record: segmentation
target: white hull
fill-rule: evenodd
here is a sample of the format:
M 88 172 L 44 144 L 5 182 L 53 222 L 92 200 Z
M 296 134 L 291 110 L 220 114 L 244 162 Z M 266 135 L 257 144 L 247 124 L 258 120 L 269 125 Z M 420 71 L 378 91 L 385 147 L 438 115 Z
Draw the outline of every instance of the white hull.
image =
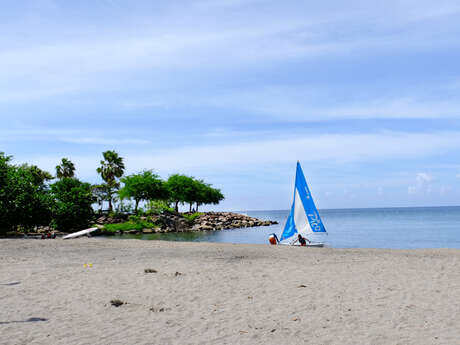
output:
M 320 243 L 318 242 L 316 243 L 308 243 L 304 246 L 307 247 L 324 247 L 324 243 Z M 281 243 L 279 244 L 284 245 L 300 246 L 300 244 L 296 243 L 297 244 Z
M 81 236 L 83 236 L 89 234 L 94 231 L 98 230 L 98 228 L 96 227 L 92 228 L 91 228 L 83 230 L 73 233 L 70 234 L 63 237 L 63 239 L 68 239 L 75 238 Z

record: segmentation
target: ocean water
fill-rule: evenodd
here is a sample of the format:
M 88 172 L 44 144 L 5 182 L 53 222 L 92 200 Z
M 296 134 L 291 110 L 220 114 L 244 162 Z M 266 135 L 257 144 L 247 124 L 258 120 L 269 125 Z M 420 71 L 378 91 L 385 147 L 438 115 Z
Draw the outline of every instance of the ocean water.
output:
M 337 248 L 391 248 L 402 249 L 425 248 L 460 248 L 460 207 L 419 207 L 415 208 L 385 208 L 363 209 L 327 209 L 318 211 L 325 225 L 328 235 L 317 238 L 324 241 L 327 246 Z M 268 244 L 268 235 L 275 232 L 280 238 L 289 210 L 276 210 L 274 211 L 239 211 L 250 216 L 270 220 L 276 220 L 280 224 L 267 227 L 258 227 L 198 233 L 177 233 L 138 235 L 125 235 L 121 238 L 130 238 L 185 241 L 195 241 L 260 244 Z

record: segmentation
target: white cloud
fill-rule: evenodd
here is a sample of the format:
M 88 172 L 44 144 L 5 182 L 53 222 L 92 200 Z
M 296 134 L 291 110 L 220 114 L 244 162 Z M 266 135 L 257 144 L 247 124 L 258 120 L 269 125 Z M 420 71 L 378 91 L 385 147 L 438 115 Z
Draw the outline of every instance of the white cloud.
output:
M 433 179 L 432 176 L 424 172 L 421 172 L 416 174 L 415 181 L 415 185 L 409 186 L 408 189 L 408 193 L 411 194 L 430 194 L 432 190 L 432 186 L 431 183 Z
M 152 153 L 151 159 L 162 166 L 203 167 L 214 166 L 218 164 L 229 165 L 255 165 L 270 162 L 294 162 L 299 159 L 309 164 L 322 161 L 338 162 L 367 161 L 386 159 L 395 159 L 404 157 L 415 158 L 452 150 L 460 145 L 460 138 L 459 133 L 453 132 L 451 133 L 421 134 L 413 133 L 395 133 L 344 135 L 335 135 L 331 134 L 279 139 L 272 139 L 223 145 L 217 145 L 202 147 L 186 147 L 174 150 Z M 422 174 L 418 179 L 425 178 Z
M 166 149 L 153 147 L 148 145 L 134 150 L 125 149 L 120 151 L 122 156 L 126 157 L 126 165 L 130 171 L 137 171 L 147 168 L 154 168 L 166 174 L 178 171 L 205 171 L 234 172 L 242 169 L 256 171 L 263 165 L 290 164 L 298 160 L 307 166 L 311 164 L 319 166 L 326 164 L 340 164 L 348 162 L 369 162 L 387 159 L 393 160 L 404 158 L 413 159 L 445 152 L 456 149 L 460 146 L 460 133 L 450 132 L 426 134 L 414 133 L 388 133 L 379 134 L 321 135 L 312 135 L 301 137 L 269 139 L 253 141 L 237 142 L 233 144 L 213 144 L 205 146 L 186 146 Z M 86 176 L 94 176 L 94 169 L 100 159 L 100 152 L 84 156 L 75 152 L 82 173 Z M 37 157 L 16 157 L 36 164 L 40 164 L 49 169 L 54 167 L 61 157 L 35 156 Z M 417 192 L 417 188 L 426 187 L 431 183 L 432 176 L 422 172 L 416 175 L 415 184 L 411 190 Z
M 419 183 L 428 183 L 432 181 L 433 180 L 432 176 L 426 173 L 417 173 L 416 177 L 416 181 Z

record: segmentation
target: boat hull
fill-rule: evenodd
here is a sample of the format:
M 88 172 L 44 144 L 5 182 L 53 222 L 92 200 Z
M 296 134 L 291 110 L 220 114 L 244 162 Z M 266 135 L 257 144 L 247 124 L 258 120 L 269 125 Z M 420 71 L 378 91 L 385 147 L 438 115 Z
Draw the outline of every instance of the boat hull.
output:
M 303 247 L 324 247 L 324 243 L 308 243 Z M 283 243 L 279 243 L 283 245 L 297 246 L 301 247 L 301 245 L 297 243 L 295 244 Z
M 80 231 L 73 233 L 70 234 L 63 237 L 63 239 L 69 239 L 78 237 L 90 234 L 90 233 L 95 231 L 99 229 L 96 227 L 92 227 L 94 228 L 91 228 Z

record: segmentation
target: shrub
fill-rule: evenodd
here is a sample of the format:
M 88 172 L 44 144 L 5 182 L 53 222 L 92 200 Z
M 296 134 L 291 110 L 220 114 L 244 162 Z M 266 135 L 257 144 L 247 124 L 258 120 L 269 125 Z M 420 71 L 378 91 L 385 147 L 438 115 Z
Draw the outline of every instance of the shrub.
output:
M 91 206 L 94 200 L 90 184 L 82 182 L 74 178 L 64 178 L 51 185 L 51 192 L 55 200 L 52 210 L 52 218 L 51 225 L 58 230 L 65 232 L 82 229 L 89 227 L 90 223 L 93 218 L 94 214 L 93 208 Z
M 104 230 L 108 232 L 126 231 L 133 230 L 141 231 L 142 229 L 149 228 L 153 228 L 158 226 L 154 223 L 148 221 L 142 220 L 138 220 L 134 221 L 130 220 L 130 221 L 122 223 L 112 224 L 108 224 L 104 225 Z
M 147 213 L 150 214 L 161 214 L 165 212 L 175 212 L 175 210 L 174 209 L 170 207 L 169 203 L 163 200 L 153 200 L 155 201 L 150 201 L 148 204 L 148 208 Z
M 183 214 L 184 218 L 188 220 L 189 222 L 193 222 L 195 219 L 204 214 L 205 213 L 199 212 L 194 212 L 196 213 L 188 214 Z

